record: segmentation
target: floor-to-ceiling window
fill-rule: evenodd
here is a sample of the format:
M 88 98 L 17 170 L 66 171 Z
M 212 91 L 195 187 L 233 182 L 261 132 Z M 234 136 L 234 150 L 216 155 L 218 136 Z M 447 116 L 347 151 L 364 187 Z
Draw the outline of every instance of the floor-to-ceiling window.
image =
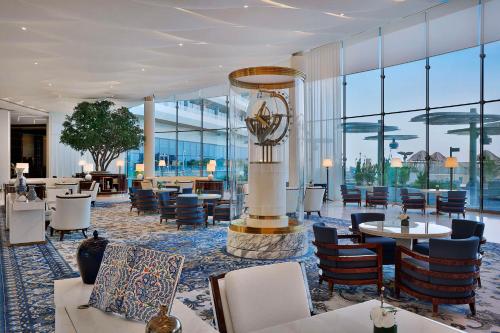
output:
M 227 181 L 228 165 L 227 159 L 228 153 L 227 127 L 228 117 L 227 96 L 222 96 L 207 98 L 162 102 L 156 103 L 155 108 L 156 119 L 155 126 L 155 171 L 157 176 L 207 176 L 207 164 L 212 160 L 216 160 L 216 168 L 213 174 L 215 179 Z M 143 146 L 138 149 L 127 152 L 127 173 L 129 180 L 136 176 L 135 168 L 136 164 L 143 163 Z M 131 109 L 142 121 L 143 106 L 140 105 Z M 246 158 L 246 147 L 242 147 L 237 153 L 242 158 Z M 242 131 L 242 136 L 246 136 L 246 132 Z
M 359 64 L 344 58 L 344 154 L 344 183 L 361 186 L 385 183 L 389 188 L 391 200 L 400 201 L 400 194 L 395 190 L 404 187 L 414 190 L 432 188 L 466 190 L 469 208 L 500 211 L 500 150 L 495 143 L 500 132 L 500 45 L 498 32 L 488 32 L 494 24 L 488 6 L 498 6 L 498 1 L 492 1 L 486 4 L 467 5 L 445 14 L 443 8 L 409 19 L 410 23 L 399 31 L 380 28 L 378 34 L 378 43 L 364 41 L 358 48 L 362 48 L 369 59 L 374 54 L 370 48 L 376 47 L 379 61 L 368 61 L 355 59 Z M 451 156 L 457 158 L 458 166 L 446 169 L 444 161 Z M 400 158 L 404 166 L 397 168 L 391 167 L 390 160 L 395 157 Z M 434 204 L 436 197 L 429 195 L 429 203 Z M 348 49 L 344 49 L 344 57 L 353 53 Z M 358 72 L 351 70 L 357 66 L 364 69 Z M 487 17 L 484 25 L 480 24 L 483 17 Z

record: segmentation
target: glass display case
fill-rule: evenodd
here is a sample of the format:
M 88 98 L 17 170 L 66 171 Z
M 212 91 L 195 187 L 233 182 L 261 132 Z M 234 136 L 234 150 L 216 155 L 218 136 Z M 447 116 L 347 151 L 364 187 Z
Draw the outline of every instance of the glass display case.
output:
M 257 258 L 282 258 L 302 255 L 307 248 L 307 239 L 303 225 L 304 167 L 303 168 L 304 136 L 303 116 L 304 112 L 304 74 L 294 69 L 282 67 L 254 67 L 234 71 L 228 76 L 231 84 L 229 101 L 230 107 L 229 131 L 230 135 L 229 157 L 230 161 L 231 219 L 228 235 L 227 251 L 237 256 Z M 245 145 L 249 154 L 244 158 L 240 153 Z M 265 250 L 271 242 L 273 246 L 273 251 Z

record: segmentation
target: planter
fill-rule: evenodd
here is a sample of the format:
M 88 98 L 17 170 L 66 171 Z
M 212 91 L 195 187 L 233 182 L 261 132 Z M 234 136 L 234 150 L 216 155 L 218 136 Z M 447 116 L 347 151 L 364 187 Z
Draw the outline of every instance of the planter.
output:
M 94 230 L 93 238 L 88 239 L 83 241 L 79 246 L 77 252 L 77 262 L 80 273 L 82 279 L 85 284 L 94 284 L 101 264 L 104 252 L 109 241 L 106 239 L 98 236 L 98 232 Z

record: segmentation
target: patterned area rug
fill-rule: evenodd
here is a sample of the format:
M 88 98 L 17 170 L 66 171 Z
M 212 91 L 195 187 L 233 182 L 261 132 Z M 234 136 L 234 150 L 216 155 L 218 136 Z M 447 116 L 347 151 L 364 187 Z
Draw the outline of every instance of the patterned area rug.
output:
M 245 267 L 273 263 L 277 260 L 251 260 L 234 257 L 226 253 L 225 246 L 227 224 L 194 229 L 185 226 L 178 232 L 174 223 L 160 225 L 158 215 L 137 216 L 137 213 L 129 211 L 129 205 L 125 203 L 99 203 L 92 211 L 92 227 L 102 236 L 114 242 L 132 243 L 163 251 L 182 253 L 186 258 L 177 294 L 177 298 L 197 312 L 203 319 L 211 321 L 213 317 L 208 286 L 208 276 Z M 72 275 L 71 268 L 77 272 L 75 255 L 77 247 L 83 238 L 81 234 L 76 232 L 65 236 L 64 241 L 60 242 L 57 234 L 49 238 L 48 244 L 34 247 L 10 248 L 2 247 L 2 266 L 7 298 L 5 304 L 9 310 L 5 319 L 10 331 L 45 332 L 53 330 L 52 279 L 57 279 Z M 496 244 L 487 244 L 485 248 L 486 252 L 481 272 L 483 288 L 478 290 L 476 318 L 469 317 L 468 305 L 453 306 L 443 305 L 436 320 L 470 332 L 500 332 L 500 301 L 498 295 L 498 287 L 500 280 L 498 257 L 500 246 Z M 377 297 L 376 288 L 372 286 L 360 287 L 336 286 L 335 293 L 330 298 L 326 284 L 319 285 L 315 258 L 312 246 L 306 256 L 293 259 L 305 262 L 314 308 L 318 313 L 343 307 Z M 397 300 L 391 299 L 391 304 L 428 317 L 432 317 L 431 305 L 403 294 L 403 298 Z M 310 229 L 309 237 L 312 241 L 312 222 L 321 221 L 338 228 L 342 232 L 346 232 L 350 223 L 340 219 L 314 217 L 306 222 Z M 389 294 L 394 278 L 394 268 L 387 265 L 384 269 L 384 280 Z M 4 277 L 16 274 L 33 278 L 20 278 L 16 284 Z M 24 328 L 38 325 L 37 329 L 29 330 Z M 69 267 L 61 260 L 61 256 L 68 263 Z M 21 314 L 22 309 L 27 309 L 27 313 Z M 8 260 L 4 260 L 6 251 Z

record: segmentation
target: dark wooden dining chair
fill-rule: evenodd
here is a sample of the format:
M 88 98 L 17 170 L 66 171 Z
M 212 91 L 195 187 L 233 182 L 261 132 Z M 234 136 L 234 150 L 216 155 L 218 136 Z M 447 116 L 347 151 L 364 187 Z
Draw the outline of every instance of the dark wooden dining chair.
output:
M 194 229 L 198 225 L 205 224 L 205 228 L 207 225 L 207 210 L 206 208 L 196 195 L 191 195 L 187 196 L 178 196 L 176 199 L 176 217 L 177 229 L 179 230 L 181 225 L 191 225 Z
M 437 314 L 439 304 L 469 304 L 472 315 L 476 314 L 475 303 L 475 293 L 478 283 L 481 261 L 481 256 L 477 251 L 479 244 L 479 238 L 474 236 L 466 239 L 429 239 L 429 257 L 401 246 L 397 246 L 396 254 L 395 281 L 395 293 L 398 298 L 401 291 L 417 298 L 431 302 L 433 307 L 433 313 Z
M 134 194 L 135 202 L 136 207 L 138 215 L 142 212 L 143 213 L 149 212 L 150 213 L 158 213 L 158 201 L 155 193 L 151 190 L 147 190 L 137 189 Z
M 319 278 L 320 285 L 324 281 L 328 282 L 330 293 L 332 293 L 335 284 L 346 285 L 366 285 L 375 284 L 380 294 L 383 280 L 382 245 L 377 243 L 338 244 L 338 239 L 354 238 L 359 238 L 359 235 L 339 235 L 336 228 L 326 226 L 323 222 L 313 224 L 313 228 L 315 240 L 313 242 L 317 249 L 315 254 L 319 260 L 318 268 L 320 269 Z
M 438 196 L 436 202 L 436 209 L 438 214 L 441 212 L 448 213 L 450 218 L 452 213 L 461 214 L 465 219 L 466 199 L 466 191 L 448 191 L 446 197 L 442 196 Z
M 358 189 L 352 188 L 348 188 L 347 185 L 340 185 L 341 189 L 341 193 L 343 202 L 344 207 L 348 203 L 356 203 L 361 207 L 362 200 L 361 191 Z
M 422 193 L 408 192 L 410 191 L 406 188 L 402 188 L 400 191 L 403 209 L 404 212 L 406 213 L 408 209 L 417 209 L 421 210 L 422 214 L 425 214 L 426 210 L 426 199 L 424 194 Z
M 386 186 L 374 186 L 372 191 L 367 191 L 366 196 L 366 205 L 370 207 L 376 207 L 377 205 L 381 205 L 385 207 L 387 210 L 388 202 L 388 187 Z

